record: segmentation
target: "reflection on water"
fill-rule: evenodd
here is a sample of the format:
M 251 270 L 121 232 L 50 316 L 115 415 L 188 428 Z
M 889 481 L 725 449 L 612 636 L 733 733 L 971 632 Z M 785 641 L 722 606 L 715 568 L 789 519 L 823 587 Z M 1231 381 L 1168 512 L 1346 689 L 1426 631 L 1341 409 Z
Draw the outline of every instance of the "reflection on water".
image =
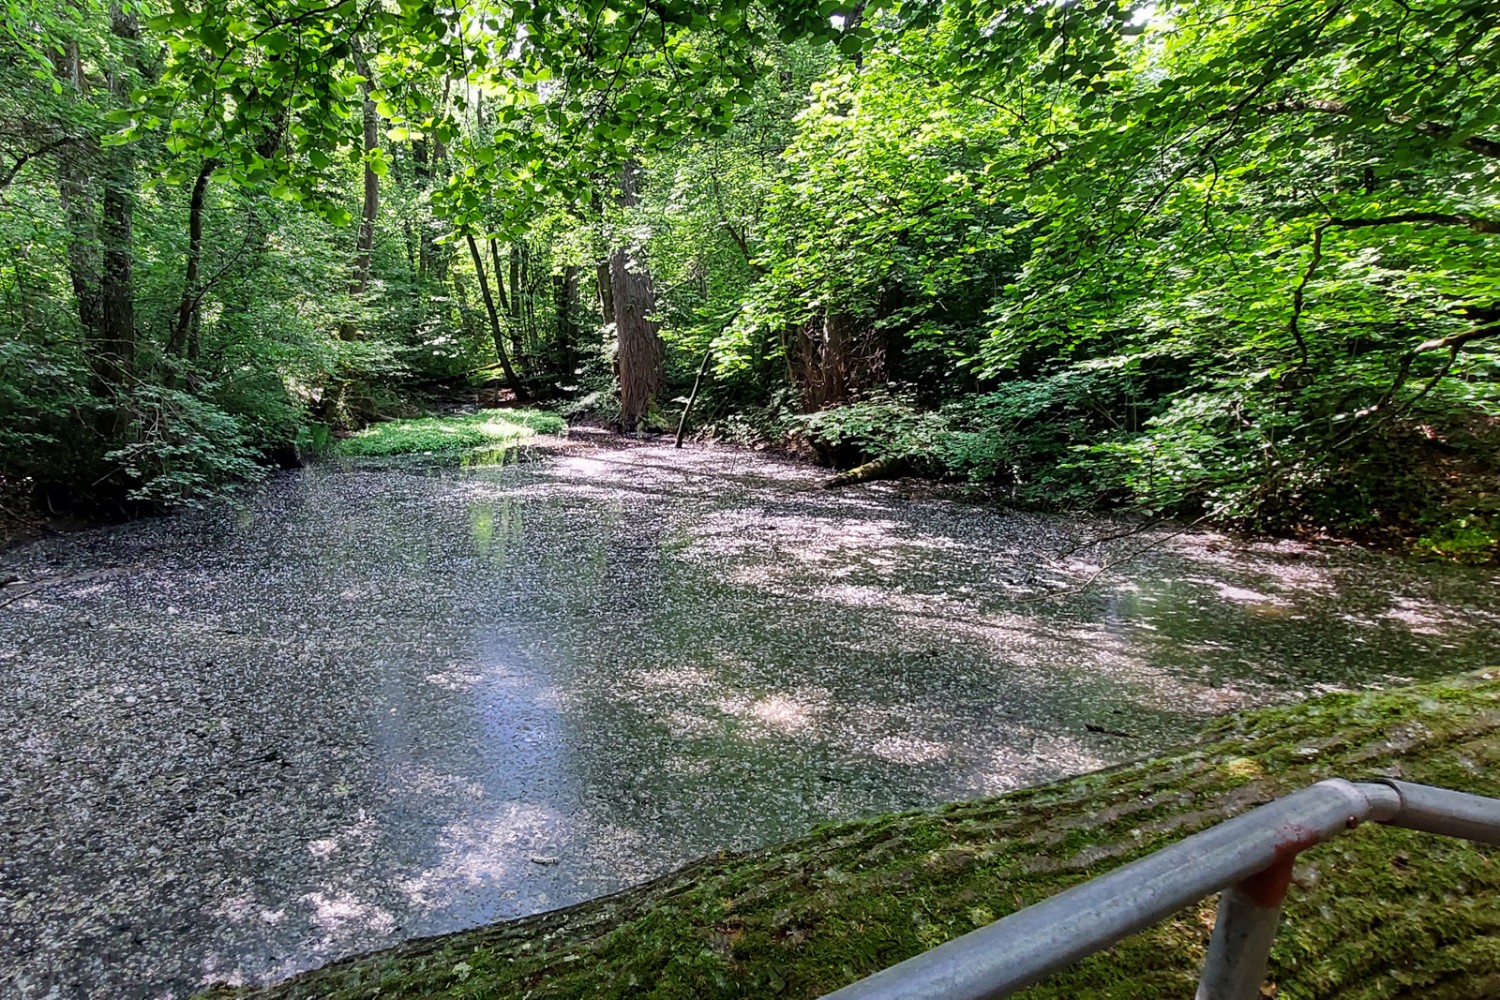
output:
M 1190 735 L 1205 716 L 1302 692 L 1452 672 L 1489 663 L 1500 626 L 1492 574 L 1288 544 L 1244 546 L 1209 534 L 1177 536 L 1083 590 L 1080 585 L 1149 535 L 1078 547 L 1119 527 L 984 511 L 883 486 L 829 494 L 815 489 L 816 472 L 748 454 L 643 448 L 571 451 L 547 462 L 454 472 L 315 470 L 281 479 L 243 506 L 53 540 L 6 556 L 5 569 L 29 579 L 79 574 L 0 613 L 0 994 L 24 997 L 179 996 L 207 982 L 273 978 L 351 951 L 569 903 L 656 875 L 700 854 L 788 838 L 821 821 L 981 795 L 1141 756 Z

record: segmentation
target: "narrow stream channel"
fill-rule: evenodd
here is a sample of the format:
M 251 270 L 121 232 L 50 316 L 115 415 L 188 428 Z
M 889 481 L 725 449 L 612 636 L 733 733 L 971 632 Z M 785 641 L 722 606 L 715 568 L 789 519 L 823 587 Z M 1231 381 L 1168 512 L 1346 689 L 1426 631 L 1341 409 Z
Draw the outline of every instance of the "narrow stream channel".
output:
M 52 539 L 0 556 L 0 572 L 67 579 L 0 610 L 0 995 L 22 998 L 180 998 L 210 983 L 271 980 L 355 951 L 571 903 L 653 877 L 703 853 L 777 842 L 819 822 L 990 794 L 1143 756 L 1191 736 L 1209 715 L 1310 692 L 1444 674 L 1495 663 L 1500 621 L 1496 574 L 1288 543 L 1247 545 L 1200 532 L 1159 539 L 1152 551 L 1082 587 L 1103 563 L 1146 545 L 1150 534 L 1067 551 L 1121 527 L 980 509 L 886 485 L 823 493 L 816 471 L 746 452 L 579 447 L 540 462 L 443 474 L 318 468 L 282 476 L 235 505 Z

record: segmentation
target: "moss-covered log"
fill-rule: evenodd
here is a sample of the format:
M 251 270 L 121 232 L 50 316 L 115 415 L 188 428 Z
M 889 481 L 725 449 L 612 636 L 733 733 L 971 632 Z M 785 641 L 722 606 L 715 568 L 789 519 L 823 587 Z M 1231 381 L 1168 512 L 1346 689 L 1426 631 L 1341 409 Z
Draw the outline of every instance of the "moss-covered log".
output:
M 1500 671 L 1389 692 L 1326 696 L 1302 705 L 1229 717 L 1212 726 L 1193 749 L 992 799 L 820 828 L 799 840 L 761 851 L 706 859 L 648 885 L 572 908 L 403 946 L 336 964 L 249 996 L 272 998 L 669 998 L 814 997 L 1321 777 L 1386 775 L 1500 796 Z M 1270 971 L 1281 1000 L 1308 998 L 1475 998 L 1500 996 L 1500 855 L 1463 842 L 1366 825 L 1302 856 Z M 1027 992 L 1026 997 L 1138 1000 L 1189 996 L 1212 921 L 1211 899 Z
M 903 457 L 886 457 L 876 459 L 840 473 L 825 481 L 821 487 L 825 489 L 833 489 L 898 476 L 907 471 L 908 463 Z

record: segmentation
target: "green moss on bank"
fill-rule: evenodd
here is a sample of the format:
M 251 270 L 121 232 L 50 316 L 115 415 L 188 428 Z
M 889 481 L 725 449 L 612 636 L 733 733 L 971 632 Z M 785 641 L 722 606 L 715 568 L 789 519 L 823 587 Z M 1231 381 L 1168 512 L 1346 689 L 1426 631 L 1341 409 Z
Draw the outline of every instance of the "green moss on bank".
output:
M 404 945 L 330 966 L 271 988 L 225 994 L 281 1000 L 395 998 L 812 998 L 1321 777 L 1388 775 L 1500 797 L 1500 670 L 1388 692 L 1326 696 L 1295 707 L 1248 713 L 1219 721 L 1193 749 L 988 800 L 828 826 L 776 848 L 704 859 L 649 885 L 560 911 Z M 1500 995 L 1500 854 L 1460 842 L 1368 824 L 1303 856 L 1272 959 L 1272 977 L 1282 998 L 1474 998 Z M 1211 899 L 1025 993 L 1025 997 L 1131 1000 L 1190 996 L 1212 920 Z
M 337 443 L 333 449 L 334 454 L 349 457 L 379 457 L 399 455 L 425 454 L 455 456 L 477 451 L 501 450 L 512 447 L 537 434 L 561 434 L 567 431 L 566 421 L 554 414 L 542 411 L 509 409 L 488 409 L 472 413 L 398 420 L 375 424 Z

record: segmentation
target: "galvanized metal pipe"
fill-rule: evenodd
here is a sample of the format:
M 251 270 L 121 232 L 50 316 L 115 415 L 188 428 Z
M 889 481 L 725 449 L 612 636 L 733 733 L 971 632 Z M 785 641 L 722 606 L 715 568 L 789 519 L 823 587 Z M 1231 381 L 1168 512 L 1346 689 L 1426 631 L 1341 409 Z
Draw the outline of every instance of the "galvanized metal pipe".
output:
M 1271 885 L 1262 878 L 1273 869 L 1267 870 L 1223 891 L 1195 1000 L 1257 1000 L 1266 975 L 1270 951 L 1280 918 L 1284 888 L 1277 890 L 1282 878 L 1279 872 L 1271 876 Z M 1289 879 L 1292 860 L 1288 859 L 1272 867 L 1286 869 Z
M 1391 779 L 1355 784 L 1332 778 L 1248 812 L 828 995 L 824 1000 L 997 1000 L 1112 944 L 1225 886 L 1197 1000 L 1251 1000 L 1258 995 L 1294 859 L 1300 852 L 1366 820 L 1500 846 L 1500 800 Z
M 1341 779 L 1330 778 L 1220 824 L 837 991 L 826 1000 L 997 1000 L 1155 923 L 1183 907 L 1277 864 L 1365 819 L 1385 820 L 1394 814 L 1399 798 L 1382 784 L 1372 793 Z
M 1399 810 L 1390 821 L 1390 825 L 1459 838 L 1489 845 L 1500 846 L 1500 800 L 1475 795 L 1467 793 L 1390 779 L 1382 779 L 1377 783 L 1393 790 L 1399 798 Z

